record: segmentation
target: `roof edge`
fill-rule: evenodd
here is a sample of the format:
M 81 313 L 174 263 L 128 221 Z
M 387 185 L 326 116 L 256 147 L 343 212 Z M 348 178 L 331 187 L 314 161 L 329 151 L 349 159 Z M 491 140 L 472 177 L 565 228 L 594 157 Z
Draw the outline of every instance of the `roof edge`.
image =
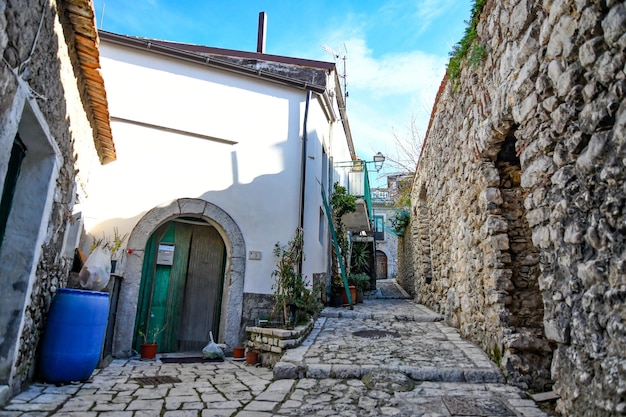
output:
M 98 31 L 100 40 L 123 46 L 157 54 L 229 72 L 261 79 L 271 82 L 305 90 L 310 90 L 319 93 L 325 92 L 327 87 L 276 74 L 263 70 L 259 70 L 236 64 L 216 58 L 204 56 L 164 44 L 160 41 L 136 38 L 104 31 Z M 264 54 L 255 54 L 259 56 L 264 56 Z

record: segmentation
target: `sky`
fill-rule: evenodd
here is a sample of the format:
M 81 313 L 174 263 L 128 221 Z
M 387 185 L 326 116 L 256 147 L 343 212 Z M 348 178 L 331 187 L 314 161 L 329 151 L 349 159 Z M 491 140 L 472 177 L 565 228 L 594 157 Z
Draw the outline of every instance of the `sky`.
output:
M 256 51 L 259 12 L 266 12 L 266 53 L 299 58 L 336 62 L 341 75 L 345 74 L 348 118 L 358 157 L 369 161 L 379 151 L 397 160 L 404 158 L 396 149 L 396 137 L 403 141 L 410 137 L 409 128 L 413 119 L 422 139 L 426 131 L 436 93 L 443 77 L 452 47 L 461 39 L 470 17 L 471 0 L 222 0 L 93 0 L 98 28 L 114 33 L 252 52 Z M 384 184 L 384 174 L 394 172 L 393 166 L 385 166 L 374 181 L 377 186 Z

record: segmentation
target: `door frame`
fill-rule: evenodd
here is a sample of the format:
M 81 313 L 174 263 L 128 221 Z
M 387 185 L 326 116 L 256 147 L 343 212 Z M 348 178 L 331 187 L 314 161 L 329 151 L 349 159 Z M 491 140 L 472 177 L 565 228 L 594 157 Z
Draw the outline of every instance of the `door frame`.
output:
M 388 279 L 389 277 L 388 259 L 389 259 L 387 254 L 382 250 L 380 249 L 376 249 L 374 258 L 375 258 L 376 279 Z M 379 277 L 379 269 L 378 267 L 379 263 L 379 259 L 383 258 L 384 255 L 384 278 Z
M 113 345 L 113 356 L 118 357 L 128 357 L 132 355 L 133 334 L 146 245 L 149 238 L 156 229 L 163 224 L 178 217 L 196 217 L 204 220 L 214 226 L 223 239 L 226 250 L 226 257 L 220 321 L 220 336 L 218 342 L 231 346 L 239 346 L 242 338 L 241 325 L 245 269 L 245 245 L 242 232 L 230 215 L 217 206 L 204 200 L 188 198 L 174 200 L 154 208 L 145 214 L 133 228 L 128 241 L 125 274 L 120 293 Z

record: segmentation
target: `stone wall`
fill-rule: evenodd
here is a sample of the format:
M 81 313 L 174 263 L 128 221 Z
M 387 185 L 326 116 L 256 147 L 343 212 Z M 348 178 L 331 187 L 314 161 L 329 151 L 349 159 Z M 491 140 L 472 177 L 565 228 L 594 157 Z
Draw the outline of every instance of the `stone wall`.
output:
M 93 131 L 81 100 L 81 92 L 75 74 L 76 51 L 67 45 L 64 32 L 70 26 L 55 1 L 37 0 L 8 0 L 0 3 L 0 75 L 0 184 L 4 183 L 11 148 L 17 133 L 23 134 L 20 124 L 28 107 L 41 125 L 36 128 L 40 134 L 34 138 L 26 158 L 38 158 L 38 152 L 50 152 L 51 156 L 42 162 L 53 160 L 52 181 L 47 189 L 29 191 L 45 195 L 32 196 L 33 206 L 40 200 L 48 204 L 41 213 L 30 213 L 31 207 L 20 213 L 20 217 L 32 216 L 39 237 L 25 238 L 8 227 L 2 248 L 2 256 L 12 258 L 0 267 L 0 289 L 3 299 L 0 309 L 0 383 L 8 387 L 8 395 L 15 394 L 34 378 L 36 349 L 45 324 L 46 315 L 57 288 L 65 287 L 73 256 L 65 255 L 65 231 L 70 218 L 76 192 L 74 142 L 80 143 L 94 155 Z M 0 391 L 0 403 L 7 400 L 6 396 Z M 34 279 L 30 273 L 32 264 L 36 268 Z M 9 250 L 17 252 L 7 256 Z M 25 130 L 32 131 L 32 125 Z M 37 241 L 40 247 L 33 247 Z
M 625 218 L 626 110 L 625 92 L 626 6 L 622 1 L 562 0 L 487 0 L 479 20 L 473 65 L 466 61 L 459 79 L 444 80 L 434 111 L 412 191 L 411 233 L 404 236 L 411 248 L 400 261 L 414 264 L 416 299 L 441 313 L 468 338 L 481 345 L 504 370 L 510 382 L 538 391 L 553 389 L 561 397 L 556 408 L 565 415 L 606 416 L 626 413 L 626 283 Z
M 405 289 L 409 295 L 414 296 L 416 295 L 415 288 L 416 279 L 415 281 L 416 268 L 413 263 L 413 249 L 412 240 L 403 236 L 398 236 L 397 243 L 398 266 L 397 283 Z
M 246 344 L 247 351 L 256 351 L 259 355 L 259 362 L 264 366 L 273 367 L 280 359 L 286 350 L 295 348 L 300 346 L 313 329 L 315 321 L 311 318 L 307 324 L 298 325 L 291 329 L 251 326 L 246 328 L 247 337 Z
M 273 294 L 243 293 L 243 307 L 239 338 L 241 347 L 247 339 L 246 327 L 258 326 L 258 319 L 263 318 L 269 318 L 271 315 L 275 305 L 275 299 Z

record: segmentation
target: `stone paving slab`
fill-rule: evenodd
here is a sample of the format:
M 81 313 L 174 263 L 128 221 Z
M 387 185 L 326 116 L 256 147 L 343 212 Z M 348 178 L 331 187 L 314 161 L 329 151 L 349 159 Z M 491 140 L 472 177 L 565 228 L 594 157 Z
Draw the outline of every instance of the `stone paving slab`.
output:
M 272 386 L 272 399 L 275 403 L 283 401 L 288 391 L 289 381 L 272 382 L 273 378 L 271 369 L 247 365 L 243 362 L 228 360 L 224 362 L 174 364 L 151 361 L 116 359 L 106 368 L 95 371 L 88 382 L 56 386 L 51 384 L 36 383 L 12 399 L 9 404 L 0 410 L 0 417 L 44 417 L 53 416 L 94 417 L 187 416 L 235 415 Z M 150 376 L 172 376 L 181 381 L 154 385 L 143 385 L 134 378 Z
M 286 416 L 350 416 L 369 417 L 380 416 L 451 417 L 455 416 L 494 417 L 547 417 L 545 413 L 536 407 L 533 401 L 525 399 L 525 394 L 516 388 L 503 384 L 482 384 L 422 382 L 413 391 L 389 393 L 381 390 L 369 390 L 362 381 L 355 379 L 344 380 L 314 379 L 300 379 L 296 383 L 293 391 L 284 403 L 275 411 L 275 415 Z
M 341 317 L 333 317 L 332 311 L 325 309 L 325 316 L 318 319 L 312 332 L 300 347 L 287 351 L 273 369 L 276 379 L 289 378 L 360 378 L 372 370 L 380 368 L 399 371 L 416 380 L 459 382 L 504 382 L 504 377 L 497 367 L 479 347 L 462 339 L 458 331 L 434 320 L 437 315 L 423 306 L 407 300 L 394 300 L 392 309 L 387 301 L 378 300 L 356 306 L 354 310 L 341 311 Z M 429 320 L 414 320 L 425 316 Z

